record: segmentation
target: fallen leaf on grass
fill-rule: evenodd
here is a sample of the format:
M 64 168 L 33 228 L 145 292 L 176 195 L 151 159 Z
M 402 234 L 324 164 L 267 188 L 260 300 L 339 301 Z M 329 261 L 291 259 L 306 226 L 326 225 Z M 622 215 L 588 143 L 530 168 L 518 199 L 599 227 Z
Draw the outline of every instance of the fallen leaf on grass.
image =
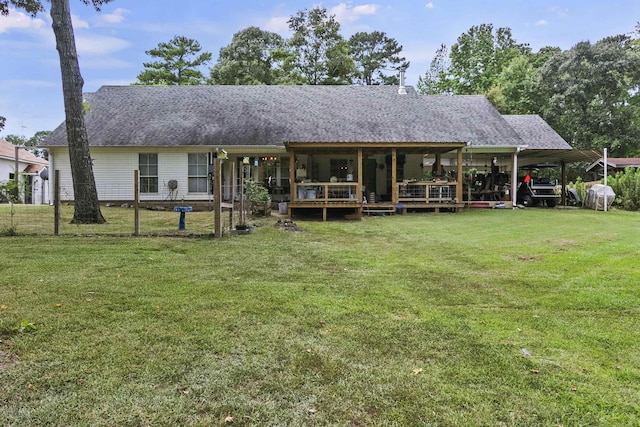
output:
M 0 305 L 0 310 L 5 310 L 9 307 L 7 306 L 3 304 L 4 305 Z
M 417 369 L 413 369 L 412 373 L 416 375 L 419 374 L 423 372 L 423 369 L 421 368 L 415 368 Z
M 318 411 L 316 409 L 312 408 L 311 408 L 308 410 L 309 414 L 314 414 Z
M 227 416 L 226 418 L 225 416 L 224 422 L 227 423 L 233 423 L 234 419 L 232 416 Z
M 58 304 L 60 303 L 56 304 L 55 303 L 55 307 L 59 307 L 57 308 L 62 307 L 62 304 Z
M 576 386 L 572 386 L 571 389 L 571 391 L 575 392 L 577 391 L 577 387 Z
M 539 373 L 539 370 L 535 369 L 530 369 L 530 373 L 531 372 L 536 374 Z

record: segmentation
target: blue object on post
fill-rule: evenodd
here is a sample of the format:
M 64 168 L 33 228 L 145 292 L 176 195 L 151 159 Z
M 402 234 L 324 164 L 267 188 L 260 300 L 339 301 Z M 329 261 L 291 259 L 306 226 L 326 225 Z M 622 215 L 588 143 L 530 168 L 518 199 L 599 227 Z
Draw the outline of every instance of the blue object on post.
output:
M 192 212 L 192 209 L 193 210 L 191 206 L 177 206 L 172 209 L 176 212 L 180 212 L 179 224 L 178 225 L 178 230 L 185 230 L 186 228 L 186 212 Z

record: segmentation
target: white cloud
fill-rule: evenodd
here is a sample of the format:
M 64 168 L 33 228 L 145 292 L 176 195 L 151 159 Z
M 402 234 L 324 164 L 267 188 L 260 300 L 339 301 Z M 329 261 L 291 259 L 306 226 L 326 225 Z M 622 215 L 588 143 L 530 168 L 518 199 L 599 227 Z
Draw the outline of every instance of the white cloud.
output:
M 538 21 L 535 24 L 535 26 L 544 26 L 548 25 L 548 21 L 544 20 L 546 19 L 542 19 Z
M 364 16 L 373 15 L 376 13 L 380 6 L 376 4 L 367 4 L 351 7 L 347 3 L 342 3 L 329 10 L 330 13 L 336 16 L 336 20 L 342 24 L 355 22 Z
M 130 11 L 126 9 L 122 8 L 117 8 L 111 13 L 100 14 L 98 23 L 96 24 L 99 26 L 111 26 L 121 24 L 124 20 L 126 15 L 130 13 Z
M 277 33 L 281 35 L 286 34 L 289 30 L 289 26 L 288 22 L 291 17 L 273 17 L 264 26 L 265 30 Z
M 14 9 L 10 9 L 8 16 L 0 16 L 0 33 L 4 33 L 13 30 L 39 30 L 45 26 L 44 20 L 37 18 L 32 18 L 22 12 L 19 12 Z
M 554 6 L 549 9 L 550 11 L 558 16 L 562 17 L 566 17 L 568 14 L 569 10 L 567 8 L 557 7 L 559 6 Z
M 80 55 L 106 55 L 121 51 L 129 47 L 131 42 L 118 38 L 105 36 L 84 34 L 76 37 L 77 50 Z
M 86 29 L 90 28 L 89 23 L 86 21 L 77 16 L 78 15 L 71 15 L 72 21 L 72 23 L 74 30 L 79 29 Z
M 433 2 L 429 2 L 424 6 L 428 9 L 433 9 L 435 6 Z

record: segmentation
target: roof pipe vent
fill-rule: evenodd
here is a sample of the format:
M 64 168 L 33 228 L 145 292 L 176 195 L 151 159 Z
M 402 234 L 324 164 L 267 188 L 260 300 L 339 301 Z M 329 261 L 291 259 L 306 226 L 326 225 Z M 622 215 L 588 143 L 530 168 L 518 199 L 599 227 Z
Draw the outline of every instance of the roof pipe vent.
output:
M 405 85 L 405 73 L 406 69 L 405 67 L 401 67 L 397 70 L 399 70 L 399 84 L 398 93 L 401 95 L 406 95 L 407 91 Z

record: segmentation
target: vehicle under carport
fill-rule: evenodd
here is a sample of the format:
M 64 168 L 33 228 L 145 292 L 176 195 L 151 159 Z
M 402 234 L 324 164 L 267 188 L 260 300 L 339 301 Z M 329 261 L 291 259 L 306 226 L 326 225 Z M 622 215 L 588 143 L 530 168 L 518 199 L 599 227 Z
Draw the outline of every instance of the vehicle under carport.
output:
M 545 205 L 551 208 L 555 207 L 561 199 L 561 193 L 557 191 L 558 180 L 556 177 L 560 172 L 558 171 L 559 165 L 550 163 L 538 163 L 520 167 L 520 184 L 517 191 L 517 203 L 528 207 L 541 206 Z

